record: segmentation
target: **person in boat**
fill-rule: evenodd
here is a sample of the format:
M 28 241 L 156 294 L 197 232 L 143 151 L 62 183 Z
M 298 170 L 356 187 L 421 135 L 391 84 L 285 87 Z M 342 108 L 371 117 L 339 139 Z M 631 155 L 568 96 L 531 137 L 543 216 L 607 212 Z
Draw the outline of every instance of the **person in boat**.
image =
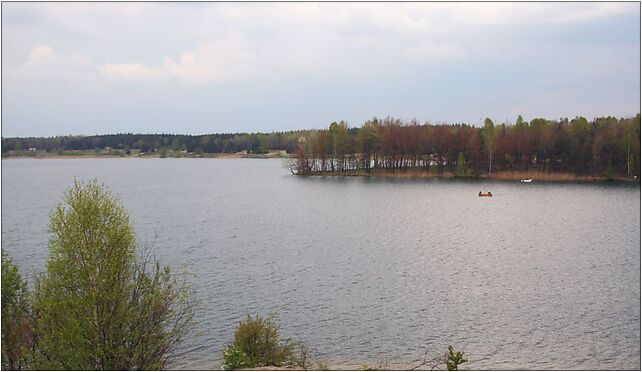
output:
M 482 196 L 482 192 L 480 190 L 478 195 L 481 196 Z
M 488 195 L 488 196 L 492 197 L 492 194 L 489 190 Z

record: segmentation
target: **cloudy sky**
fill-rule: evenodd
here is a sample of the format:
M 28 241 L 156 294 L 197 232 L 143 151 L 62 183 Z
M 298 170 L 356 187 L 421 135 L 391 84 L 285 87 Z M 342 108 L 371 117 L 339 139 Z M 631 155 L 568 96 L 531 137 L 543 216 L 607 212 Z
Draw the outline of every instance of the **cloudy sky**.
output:
M 478 124 L 486 115 L 499 122 L 513 121 L 519 113 L 527 119 L 609 115 L 630 116 L 640 111 L 640 3 L 174 3 L 3 3 L 2 10 L 2 136 L 45 136 L 71 134 L 99 134 L 123 132 L 194 134 L 245 131 L 266 131 L 325 127 L 333 120 L 347 120 L 353 127 L 374 116 L 392 116 L 423 121 Z

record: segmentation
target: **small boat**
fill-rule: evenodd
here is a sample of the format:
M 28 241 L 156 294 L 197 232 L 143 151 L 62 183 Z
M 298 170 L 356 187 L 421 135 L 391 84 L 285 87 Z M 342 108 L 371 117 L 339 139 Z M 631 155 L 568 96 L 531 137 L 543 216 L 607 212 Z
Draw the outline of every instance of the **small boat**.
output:
M 491 192 L 483 193 L 481 193 L 481 190 L 478 195 L 480 197 L 491 197 L 493 196 Z
M 531 183 L 532 181 L 532 179 L 523 179 L 519 182 L 526 183 Z

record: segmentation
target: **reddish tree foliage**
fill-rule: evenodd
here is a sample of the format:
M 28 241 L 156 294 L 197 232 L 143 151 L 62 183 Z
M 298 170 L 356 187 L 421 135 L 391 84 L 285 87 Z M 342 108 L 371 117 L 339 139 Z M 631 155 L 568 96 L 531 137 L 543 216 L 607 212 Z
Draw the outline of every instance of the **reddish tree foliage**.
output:
M 519 117 L 515 123 L 505 123 L 489 127 L 493 131 L 484 133 L 484 129 L 465 124 L 445 125 L 420 124 L 414 120 L 408 122 L 388 117 L 384 119 L 374 118 L 365 122 L 361 128 L 348 129 L 344 122 L 331 124 L 330 130 L 308 131 L 299 141 L 292 167 L 293 173 L 305 175 L 334 172 L 379 170 L 393 172 L 417 169 L 432 172 L 451 172 L 459 175 L 476 176 L 492 171 L 522 171 L 563 172 L 610 177 L 615 176 L 640 177 L 640 113 L 634 117 L 620 119 L 613 117 L 597 118 L 590 122 L 581 117 L 556 121 L 536 118 L 528 122 Z M 339 137 L 337 133 L 343 133 L 347 138 Z M 340 152 L 336 149 L 340 139 Z

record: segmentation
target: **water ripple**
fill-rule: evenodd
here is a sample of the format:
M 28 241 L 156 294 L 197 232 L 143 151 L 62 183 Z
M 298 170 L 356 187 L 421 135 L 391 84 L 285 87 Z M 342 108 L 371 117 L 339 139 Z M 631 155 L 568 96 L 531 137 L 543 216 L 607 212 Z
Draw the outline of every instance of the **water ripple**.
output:
M 394 365 L 409 366 L 421 359 L 425 346 L 438 355 L 450 344 L 465 351 L 470 360 L 468 369 L 640 369 L 640 188 L 612 185 L 519 184 L 481 181 L 442 181 L 305 178 L 288 176 L 280 161 L 155 159 L 139 162 L 131 159 L 33 160 L 3 160 L 2 247 L 10 253 L 25 273 L 42 272 L 47 255 L 47 214 L 76 176 L 81 179 L 97 178 L 107 183 L 129 210 L 141 243 L 151 243 L 164 262 L 187 269 L 202 305 L 195 333 L 178 348 L 173 368 L 211 369 L 220 367 L 222 348 L 231 341 L 236 324 L 250 314 L 280 313 L 282 334 L 303 340 L 332 365 L 375 363 L 386 358 Z M 475 197 L 480 189 L 493 191 L 493 199 Z

